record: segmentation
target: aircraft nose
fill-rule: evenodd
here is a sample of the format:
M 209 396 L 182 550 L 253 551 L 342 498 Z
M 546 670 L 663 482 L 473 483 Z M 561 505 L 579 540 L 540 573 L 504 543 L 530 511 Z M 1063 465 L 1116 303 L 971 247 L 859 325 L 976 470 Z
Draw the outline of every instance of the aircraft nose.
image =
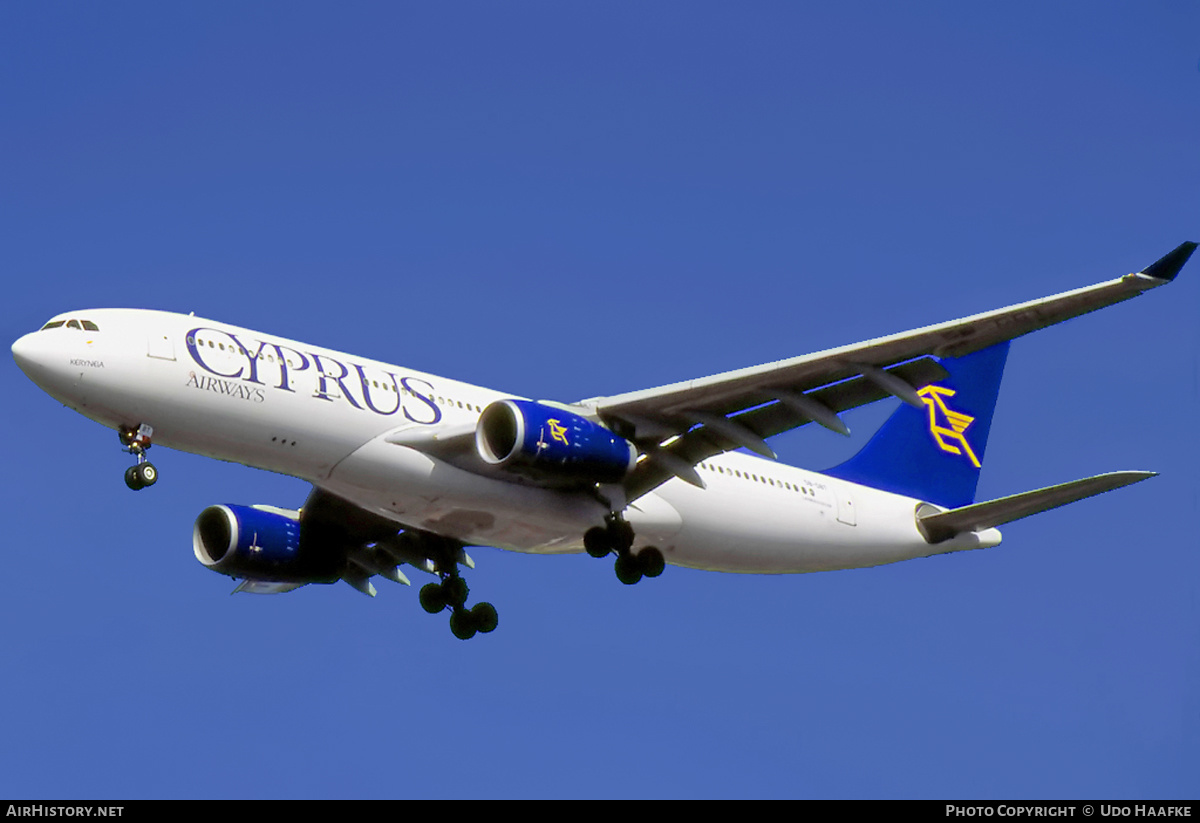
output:
M 61 356 L 55 357 L 54 341 L 47 339 L 47 334 L 34 332 L 25 335 L 14 342 L 11 347 L 15 362 L 28 377 L 39 386 L 46 388 L 48 383 L 54 382 L 58 372 L 65 371 L 60 367 L 56 368 L 56 364 L 65 359 Z
M 14 342 L 11 347 L 14 359 L 18 366 L 29 376 L 30 369 L 36 365 L 37 355 L 37 345 L 34 332 L 23 336 Z

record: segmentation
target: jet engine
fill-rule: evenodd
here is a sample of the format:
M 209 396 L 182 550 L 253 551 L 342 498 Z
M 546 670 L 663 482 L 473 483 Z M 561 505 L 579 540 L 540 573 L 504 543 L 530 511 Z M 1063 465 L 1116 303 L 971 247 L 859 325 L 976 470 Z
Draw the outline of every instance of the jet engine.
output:
M 483 410 L 476 429 L 476 448 L 480 457 L 489 464 L 522 474 L 547 484 L 563 485 L 619 482 L 633 469 L 637 458 L 637 449 L 630 443 L 603 426 L 569 411 L 534 401 L 503 400 L 494 402 Z
M 236 505 L 213 505 L 202 511 L 195 522 L 193 533 L 194 554 L 203 565 L 224 575 L 263 581 L 304 583 L 313 582 L 333 582 L 338 579 L 340 558 L 334 553 L 316 553 L 309 546 L 301 547 L 301 526 L 298 513 L 269 507 L 252 507 Z

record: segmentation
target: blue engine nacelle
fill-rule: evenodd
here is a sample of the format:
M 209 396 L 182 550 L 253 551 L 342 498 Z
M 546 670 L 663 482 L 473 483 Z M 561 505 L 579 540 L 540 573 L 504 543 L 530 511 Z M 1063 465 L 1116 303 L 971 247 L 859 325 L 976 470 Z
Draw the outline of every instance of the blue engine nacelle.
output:
M 559 485 L 619 482 L 633 469 L 637 458 L 637 450 L 632 444 L 600 425 L 571 412 L 532 401 L 504 400 L 491 403 L 482 413 L 476 429 L 476 446 L 479 456 L 487 463 L 529 476 L 542 482 Z
M 208 568 L 229 576 L 263 581 L 305 583 L 310 582 L 332 582 L 338 578 L 338 557 L 327 552 L 313 552 L 314 547 L 301 546 L 301 526 L 297 512 L 235 505 L 213 505 L 201 512 L 194 525 L 193 544 L 195 557 Z

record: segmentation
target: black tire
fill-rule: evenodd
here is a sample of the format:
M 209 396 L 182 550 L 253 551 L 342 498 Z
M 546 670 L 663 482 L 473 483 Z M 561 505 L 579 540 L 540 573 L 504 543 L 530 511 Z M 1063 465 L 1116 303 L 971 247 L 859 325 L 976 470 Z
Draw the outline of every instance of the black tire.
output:
M 642 569 L 634 556 L 627 554 L 623 554 L 616 559 L 615 568 L 617 578 L 625 585 L 633 585 L 640 581 L 643 575 Z
M 623 520 L 612 521 L 609 530 L 611 544 L 620 552 L 625 552 L 631 547 L 634 539 L 634 531 L 632 525 Z
M 125 471 L 124 480 L 127 487 L 134 491 L 141 490 L 144 486 L 140 479 L 136 466 L 131 466 Z
M 419 600 L 422 607 L 427 613 L 434 614 L 438 613 L 444 610 L 447 604 L 442 586 L 437 583 L 430 583 L 422 587 L 419 594 Z
M 468 598 L 469 594 L 469 588 L 465 580 L 460 577 L 453 577 L 446 580 L 443 586 L 445 593 L 446 602 L 453 607 L 457 608 L 463 606 Z
M 461 609 L 456 609 L 452 614 L 450 620 L 450 627 L 453 634 L 458 638 L 462 640 L 467 640 L 472 638 L 478 630 L 475 621 L 471 612 Z
M 595 558 L 602 558 L 607 556 L 611 551 L 611 543 L 608 532 L 605 528 L 595 527 L 584 533 L 584 544 L 586 552 L 591 556 Z
M 645 548 L 636 555 L 639 566 L 644 576 L 650 578 L 655 578 L 662 574 L 665 568 L 665 560 L 660 550 L 653 546 Z
M 477 629 L 481 633 L 489 633 L 495 630 L 498 624 L 498 616 L 495 608 L 489 602 L 479 602 L 471 610 L 472 618 Z

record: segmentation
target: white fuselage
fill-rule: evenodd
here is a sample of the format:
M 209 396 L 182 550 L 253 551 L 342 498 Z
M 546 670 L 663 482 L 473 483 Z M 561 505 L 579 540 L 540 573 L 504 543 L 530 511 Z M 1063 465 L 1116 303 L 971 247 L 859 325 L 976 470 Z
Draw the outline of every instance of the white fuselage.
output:
M 513 395 L 187 315 L 141 310 L 105 309 L 64 313 L 54 320 L 88 321 L 99 330 L 61 326 L 28 334 L 12 345 L 17 362 L 39 386 L 66 405 L 108 427 L 151 424 L 153 443 L 294 476 L 405 526 L 434 532 L 472 544 L 540 554 L 582 551 L 582 533 L 601 522 L 608 510 L 594 494 L 555 490 L 472 472 L 385 439 L 403 430 L 448 429 L 473 424 L 487 405 Z M 790 573 L 870 566 L 939 553 L 997 545 L 1000 533 L 993 529 L 930 545 L 915 527 L 918 501 L 733 451 L 705 461 L 696 468 L 708 487 L 702 489 L 675 478 L 633 502 L 624 513 L 637 534 L 635 546 L 656 545 L 671 564 L 731 572 Z

